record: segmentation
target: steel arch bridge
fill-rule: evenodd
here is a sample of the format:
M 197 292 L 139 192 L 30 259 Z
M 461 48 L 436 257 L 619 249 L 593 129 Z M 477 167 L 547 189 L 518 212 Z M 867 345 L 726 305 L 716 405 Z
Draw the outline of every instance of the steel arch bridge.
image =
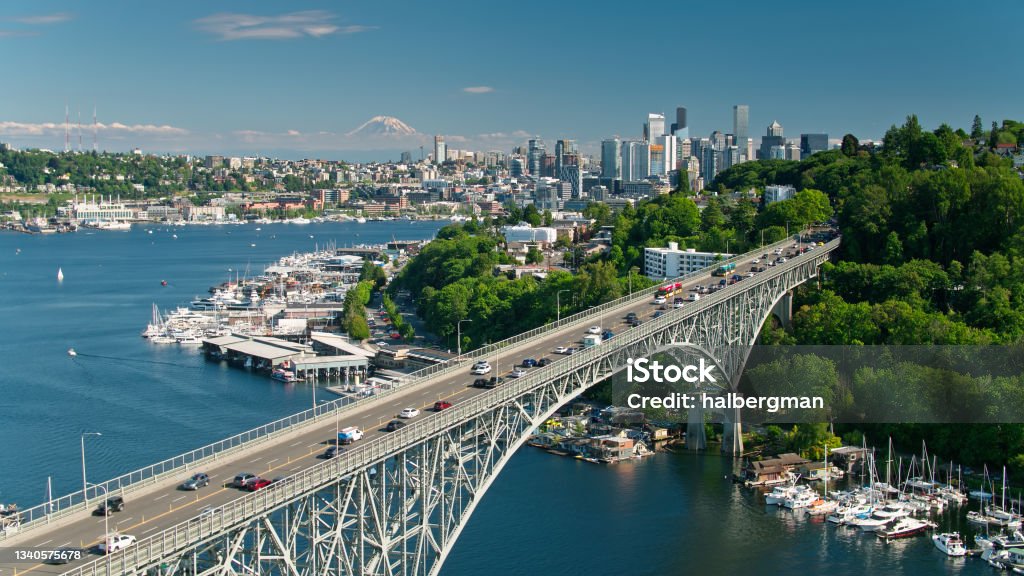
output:
M 624 367 L 626 358 L 644 356 L 674 343 L 692 343 L 713 356 L 732 382 L 743 368 L 747 347 L 753 344 L 764 321 L 781 307 L 787 308 L 791 289 L 811 278 L 839 245 L 839 239 L 616 336 L 613 340 L 582 351 L 388 435 L 369 441 L 340 457 L 323 462 L 205 514 L 139 541 L 135 546 L 76 568 L 67 574 L 89 576 L 103 574 L 191 575 L 427 576 L 437 574 L 475 508 L 506 463 L 537 426 L 567 402 Z M 741 452 L 738 417 L 727 424 L 724 451 Z

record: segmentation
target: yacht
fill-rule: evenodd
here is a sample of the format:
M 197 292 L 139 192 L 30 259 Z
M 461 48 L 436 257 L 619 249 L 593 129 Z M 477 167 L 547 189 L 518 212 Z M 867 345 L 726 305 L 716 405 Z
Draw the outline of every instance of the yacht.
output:
M 807 508 L 819 500 L 818 495 L 809 489 L 804 491 L 800 491 L 785 499 L 782 504 L 785 508 L 792 509 Z
M 274 370 L 271 375 L 273 379 L 281 381 L 287 383 L 292 383 L 298 380 L 294 373 L 292 371 L 281 368 Z
M 860 518 L 866 518 L 872 513 L 872 508 L 866 504 L 851 504 L 840 506 L 831 514 L 825 519 L 829 522 L 840 525 L 850 524 L 853 520 Z
M 979 534 L 975 536 L 975 544 L 982 549 L 994 549 L 1024 547 L 1024 535 L 1020 531 L 1016 531 L 1011 535 L 1002 534 L 994 536 L 983 535 Z
M 921 534 L 933 526 L 930 522 L 921 520 L 911 517 L 902 517 L 889 528 L 877 530 L 879 537 L 890 539 L 904 538 Z
M 966 548 L 958 532 L 952 532 L 933 535 L 932 540 L 935 546 L 946 555 L 954 557 L 966 556 Z
M 808 513 L 812 515 L 819 516 L 833 513 L 839 507 L 839 503 L 834 500 L 826 500 L 820 499 L 811 504 L 808 509 Z
M 787 484 L 788 485 L 774 487 L 772 491 L 765 494 L 765 502 L 769 505 L 781 505 L 786 499 L 791 497 L 800 492 L 805 492 L 809 490 L 808 486 Z

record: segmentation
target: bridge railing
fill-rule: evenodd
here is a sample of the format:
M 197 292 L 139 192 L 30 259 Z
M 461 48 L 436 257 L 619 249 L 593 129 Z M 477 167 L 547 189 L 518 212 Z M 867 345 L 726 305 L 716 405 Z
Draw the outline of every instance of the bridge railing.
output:
M 712 266 L 643 289 L 492 344 L 478 348 L 446 363 L 433 365 L 398 379 L 395 384 L 370 396 L 358 399 L 342 398 L 326 403 L 142 468 L 89 487 L 88 494 L 80 490 L 21 511 L 21 523 L 19 532 L 62 519 L 66 516 L 80 512 L 105 499 L 105 494 L 125 493 L 128 488 L 134 490 L 162 482 L 174 475 L 185 475 L 190 471 L 217 461 L 216 460 L 312 424 L 336 410 L 351 410 L 431 378 L 460 370 L 471 358 L 481 358 L 546 333 L 574 325 L 587 323 L 609 311 L 617 309 L 645 297 L 652 297 L 661 285 L 670 283 L 685 282 L 707 274 L 713 268 L 730 263 L 739 263 L 754 254 L 787 246 L 795 240 L 793 236 L 734 257 L 717 262 Z M 14 534 L 0 531 L 0 541 Z
M 402 450 L 448 430 L 478 415 L 494 409 L 598 360 L 612 347 L 639 341 L 683 318 L 702 312 L 754 284 L 756 282 L 740 282 L 623 333 L 612 340 L 581 351 L 485 393 L 475 396 L 448 409 L 415 422 L 397 431 L 370 440 L 349 450 L 343 458 L 330 459 L 312 466 L 256 492 L 240 497 L 209 513 L 198 516 L 140 540 L 136 545 L 101 559 L 97 559 L 65 573 L 66 576 L 94 576 L 105 573 L 109 561 L 109 573 L 125 574 L 138 569 L 157 566 L 163 560 L 181 554 L 197 542 L 217 536 L 254 518 L 272 511 L 287 503 L 392 456 Z M 819 252 L 796 258 L 767 272 L 758 280 L 762 281 L 819 260 L 838 246 L 840 240 L 832 240 Z

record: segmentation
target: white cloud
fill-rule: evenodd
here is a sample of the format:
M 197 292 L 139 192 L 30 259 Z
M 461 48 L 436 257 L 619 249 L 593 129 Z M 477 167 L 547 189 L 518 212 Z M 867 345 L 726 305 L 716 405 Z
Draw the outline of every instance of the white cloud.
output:
M 482 94 L 494 92 L 494 88 L 490 86 L 471 86 L 463 88 L 463 92 L 474 94 Z
M 359 25 L 340 26 L 334 23 L 337 15 L 323 10 L 307 10 L 271 16 L 264 16 L 240 13 L 217 13 L 195 20 L 194 23 L 199 30 L 213 35 L 223 41 L 254 39 L 276 40 L 309 37 L 317 38 L 335 34 L 352 34 L 369 30 L 375 27 Z
M 35 36 L 39 35 L 37 31 L 14 30 L 0 30 L 0 38 L 22 37 L 25 36 Z
M 55 24 L 68 21 L 74 18 L 74 14 L 67 12 L 58 12 L 50 14 L 12 18 L 11 20 L 22 24 L 35 25 L 46 25 Z
M 96 131 L 110 137 L 116 137 L 120 135 L 134 135 L 156 137 L 176 137 L 188 135 L 188 130 L 168 125 L 140 124 L 128 125 L 117 122 L 107 124 L 97 122 Z M 18 137 L 51 136 L 57 134 L 63 136 L 65 128 L 64 123 L 47 122 L 43 123 L 30 123 L 11 121 L 0 121 L 0 135 Z M 83 132 L 91 132 L 93 128 L 91 124 L 81 126 Z M 77 123 L 71 123 L 71 129 L 76 132 L 78 128 Z

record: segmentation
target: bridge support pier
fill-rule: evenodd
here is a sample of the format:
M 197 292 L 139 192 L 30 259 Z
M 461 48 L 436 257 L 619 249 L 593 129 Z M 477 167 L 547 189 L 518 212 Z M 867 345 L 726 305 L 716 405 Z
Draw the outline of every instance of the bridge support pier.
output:
M 726 412 L 727 416 L 726 420 L 723 424 L 723 439 L 721 449 L 724 454 L 729 454 L 738 457 L 742 455 L 743 451 L 742 426 L 741 424 L 740 413 L 738 409 L 731 409 Z
M 793 295 L 791 290 L 785 292 L 778 302 L 773 307 L 772 311 L 779 319 L 781 327 L 788 330 L 792 325 L 792 305 Z
M 705 435 L 703 401 L 703 393 L 698 398 L 698 403 L 694 408 L 687 411 L 686 447 L 690 450 L 697 451 L 707 449 L 707 440 Z

